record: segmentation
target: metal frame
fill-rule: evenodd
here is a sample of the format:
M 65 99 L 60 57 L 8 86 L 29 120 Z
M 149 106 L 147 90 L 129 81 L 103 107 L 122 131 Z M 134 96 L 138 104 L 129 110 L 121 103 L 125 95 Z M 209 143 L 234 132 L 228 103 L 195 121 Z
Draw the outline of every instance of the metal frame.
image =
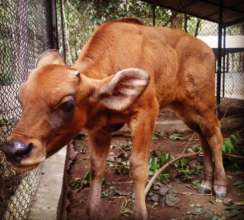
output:
M 223 17 L 223 1 L 221 0 L 219 0 L 219 19 L 220 23 L 218 25 L 218 46 L 217 63 L 217 75 L 216 96 L 216 100 L 218 106 L 220 104 L 221 94 L 221 83 L 222 65 L 222 35 L 223 27 L 222 23 Z
M 48 32 L 48 44 L 50 49 L 58 49 L 58 40 L 57 17 L 56 0 L 46 0 L 46 5 L 48 20 L 47 18 L 48 24 L 47 23 Z
M 220 23 L 210 17 L 219 13 L 219 10 L 215 11 L 214 11 L 210 14 L 206 16 L 203 16 L 192 13 L 187 10 L 187 8 L 199 2 L 203 2 L 216 7 L 219 7 L 221 3 L 222 12 L 224 8 L 234 12 L 242 14 L 244 13 L 244 11 L 231 7 L 227 7 L 223 5 L 223 0 L 219 0 L 219 4 L 212 2 L 208 0 L 197 0 L 191 1 L 187 3 L 184 6 L 183 1 L 178 1 L 179 5 L 179 7 L 175 8 L 168 5 L 165 5 L 162 0 L 140 0 L 146 2 L 147 2 L 154 5 L 158 5 L 164 8 L 165 8 L 180 12 L 181 13 L 185 13 L 190 15 L 196 17 L 214 22 Z M 229 22 L 227 22 L 223 25 L 228 26 L 229 26 L 243 22 L 244 22 L 244 16 L 240 16 L 242 17 L 236 19 L 236 20 Z M 243 4 L 243 0 L 239 0 L 241 1 L 234 7 L 238 7 L 238 6 Z M 223 23 L 223 20 L 220 22 Z

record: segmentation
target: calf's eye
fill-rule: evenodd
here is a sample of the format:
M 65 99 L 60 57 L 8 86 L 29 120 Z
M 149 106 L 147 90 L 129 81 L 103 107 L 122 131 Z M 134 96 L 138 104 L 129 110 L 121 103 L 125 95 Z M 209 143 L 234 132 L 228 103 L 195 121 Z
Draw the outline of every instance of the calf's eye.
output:
M 72 112 L 74 109 L 74 100 L 72 99 L 70 99 L 64 102 L 60 105 L 60 108 L 63 112 L 68 113 Z

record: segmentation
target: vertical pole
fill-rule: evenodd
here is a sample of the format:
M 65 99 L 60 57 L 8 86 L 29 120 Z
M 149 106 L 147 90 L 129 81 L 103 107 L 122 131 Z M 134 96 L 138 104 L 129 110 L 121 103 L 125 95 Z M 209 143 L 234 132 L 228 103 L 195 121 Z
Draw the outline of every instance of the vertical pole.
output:
M 49 48 L 53 49 L 58 49 L 58 40 L 57 23 L 56 6 L 56 0 L 46 0 L 47 18 L 48 43 Z
M 223 71 L 222 78 L 223 76 L 222 85 L 222 97 L 226 96 L 225 95 L 225 82 L 226 66 L 226 27 L 224 27 L 223 30 Z
M 155 21 L 156 17 L 155 10 L 156 8 L 154 3 L 152 6 L 152 16 L 153 22 L 153 26 L 155 26 L 156 22 Z
M 63 11 L 64 9 L 63 2 L 64 1 L 60 0 L 60 7 L 61 23 L 61 28 L 62 38 L 63 54 L 64 60 L 66 64 L 66 45 L 65 43 L 66 39 L 65 32 L 64 17 Z
M 223 7 L 223 1 L 221 0 L 219 0 L 219 16 L 218 33 L 218 50 L 217 67 L 217 85 L 216 89 L 217 89 L 216 93 L 217 99 L 217 109 L 219 113 L 219 107 L 221 96 L 221 75 L 222 69 L 221 71 L 222 65 L 222 32 L 223 24 L 222 26 L 223 16 L 223 10 L 222 5 Z

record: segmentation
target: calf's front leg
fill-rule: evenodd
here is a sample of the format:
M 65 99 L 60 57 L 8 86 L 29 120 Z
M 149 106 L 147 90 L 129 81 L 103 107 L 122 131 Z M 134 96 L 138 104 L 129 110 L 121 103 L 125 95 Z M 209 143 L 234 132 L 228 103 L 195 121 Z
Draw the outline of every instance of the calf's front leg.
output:
M 106 163 L 106 159 L 109 151 L 111 139 L 111 135 L 107 132 L 102 130 L 103 131 L 90 132 L 88 133 L 90 149 L 92 179 L 90 196 L 89 209 L 89 216 L 92 220 L 101 218 L 100 217 L 100 211 L 99 213 L 101 197 L 102 179 L 104 175 Z
M 130 125 L 132 133 L 132 139 L 133 145 L 132 152 L 130 160 L 131 168 L 131 172 L 134 183 L 135 201 L 135 219 L 146 220 L 148 216 L 146 207 L 145 198 L 145 184 L 147 180 L 148 174 L 148 160 L 150 148 L 153 129 L 156 115 L 157 115 L 157 111 L 153 112 L 152 110 L 150 111 L 145 111 L 138 114 L 131 120 Z

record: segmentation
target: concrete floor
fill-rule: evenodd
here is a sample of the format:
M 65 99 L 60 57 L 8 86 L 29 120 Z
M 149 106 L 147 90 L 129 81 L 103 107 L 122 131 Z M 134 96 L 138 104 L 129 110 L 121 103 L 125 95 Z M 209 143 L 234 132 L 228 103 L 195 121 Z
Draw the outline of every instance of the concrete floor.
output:
M 28 220 L 55 220 L 56 218 L 57 207 L 61 191 L 63 176 L 64 165 L 65 161 L 66 149 L 65 147 L 55 154 L 50 158 L 44 162 L 42 169 L 42 173 L 38 190 L 33 202 L 30 215 Z

